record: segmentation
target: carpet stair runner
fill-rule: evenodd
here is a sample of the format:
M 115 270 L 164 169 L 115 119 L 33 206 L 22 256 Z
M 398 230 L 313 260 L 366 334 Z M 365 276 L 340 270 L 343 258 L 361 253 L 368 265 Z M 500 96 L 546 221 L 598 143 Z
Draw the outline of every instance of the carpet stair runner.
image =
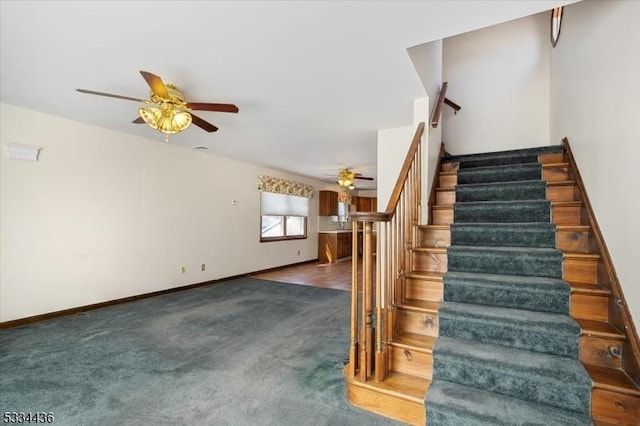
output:
M 580 361 L 580 326 L 569 316 L 570 286 L 563 279 L 563 253 L 555 248 L 556 227 L 551 224 L 551 203 L 546 200 L 547 183 L 542 180 L 542 166 L 538 161 L 538 155 L 562 152 L 561 145 L 530 149 L 444 158 L 445 162 L 458 163 L 450 246 L 447 250 L 447 271 L 444 275 L 444 299 L 439 308 L 439 336 L 433 349 L 433 378 L 425 400 L 428 425 L 592 425 L 590 417 L 592 380 Z

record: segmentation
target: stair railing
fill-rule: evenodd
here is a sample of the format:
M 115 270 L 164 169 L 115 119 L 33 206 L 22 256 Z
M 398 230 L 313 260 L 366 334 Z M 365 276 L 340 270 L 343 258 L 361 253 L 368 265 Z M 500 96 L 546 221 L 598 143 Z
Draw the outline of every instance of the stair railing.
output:
M 422 188 L 422 156 L 421 141 L 425 126 L 423 121 L 418 126 L 387 206 L 385 212 L 356 212 L 351 215 L 353 226 L 352 286 L 351 313 L 351 342 L 348 367 L 344 370 L 346 374 L 363 382 L 373 379 L 378 382 L 385 380 L 388 374 L 389 364 L 389 342 L 392 338 L 395 327 L 395 305 L 404 299 L 404 273 L 411 270 L 411 257 L 406 254 L 412 248 L 417 238 L 417 225 L 419 220 Z M 362 233 L 362 269 L 360 274 L 359 247 L 358 233 Z M 363 290 L 360 298 L 358 289 Z
M 450 99 L 446 97 L 446 93 L 448 85 L 448 82 L 443 82 L 437 99 L 434 105 L 433 111 L 431 119 L 431 128 L 434 129 L 438 127 L 441 117 L 443 105 L 447 105 L 453 109 L 455 114 L 463 108 L 461 106 Z

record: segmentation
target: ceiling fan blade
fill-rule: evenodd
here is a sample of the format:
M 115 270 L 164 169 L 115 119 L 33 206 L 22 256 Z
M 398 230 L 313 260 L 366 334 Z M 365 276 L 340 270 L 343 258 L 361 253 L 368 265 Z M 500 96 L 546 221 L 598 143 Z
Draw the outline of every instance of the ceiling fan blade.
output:
M 132 121 L 132 123 L 137 124 L 143 124 L 146 122 L 140 117 L 136 118 L 136 119 Z
M 373 181 L 374 179 L 373 177 L 369 177 L 361 176 L 356 175 L 354 178 L 356 179 L 365 180 Z
M 162 98 L 169 98 L 169 95 L 165 85 L 160 77 L 154 74 L 144 71 L 139 71 L 151 89 L 154 94 Z
M 239 110 L 237 106 L 232 104 L 205 103 L 187 103 L 187 108 L 194 110 L 213 111 L 222 112 L 237 113 Z
M 143 102 L 142 99 L 112 94 L 94 91 L 90 90 L 82 89 L 75 89 L 79 92 L 87 94 L 90 94 L 102 96 L 115 98 L 134 101 Z
M 190 112 L 192 119 L 192 123 L 197 126 L 208 132 L 214 132 L 218 130 L 218 128 L 212 124 L 198 117 L 191 113 Z

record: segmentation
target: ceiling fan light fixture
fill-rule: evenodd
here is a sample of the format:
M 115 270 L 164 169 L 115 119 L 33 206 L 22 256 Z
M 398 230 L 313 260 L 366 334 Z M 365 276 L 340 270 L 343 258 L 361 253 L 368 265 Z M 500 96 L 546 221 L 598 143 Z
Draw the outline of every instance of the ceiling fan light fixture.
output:
M 148 107 L 139 109 L 139 115 L 150 127 L 167 135 L 181 132 L 188 128 L 192 122 L 192 117 L 187 111 L 177 110 L 169 105 L 162 108 Z
M 346 169 L 339 172 L 338 179 L 336 183 L 340 186 L 346 188 L 351 189 L 351 190 L 355 189 L 355 184 L 354 180 L 356 175 L 351 171 Z

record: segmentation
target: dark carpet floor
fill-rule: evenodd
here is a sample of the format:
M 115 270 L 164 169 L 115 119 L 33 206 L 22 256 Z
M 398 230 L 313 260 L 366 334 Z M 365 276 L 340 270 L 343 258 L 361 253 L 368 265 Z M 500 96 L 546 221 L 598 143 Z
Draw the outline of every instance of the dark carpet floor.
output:
M 241 278 L 212 285 L 0 331 L 0 411 L 53 412 L 59 425 L 174 425 L 178 424 L 229 425 L 393 425 L 397 423 L 351 406 L 346 400 L 342 369 L 349 347 L 349 292 L 246 278 Z

